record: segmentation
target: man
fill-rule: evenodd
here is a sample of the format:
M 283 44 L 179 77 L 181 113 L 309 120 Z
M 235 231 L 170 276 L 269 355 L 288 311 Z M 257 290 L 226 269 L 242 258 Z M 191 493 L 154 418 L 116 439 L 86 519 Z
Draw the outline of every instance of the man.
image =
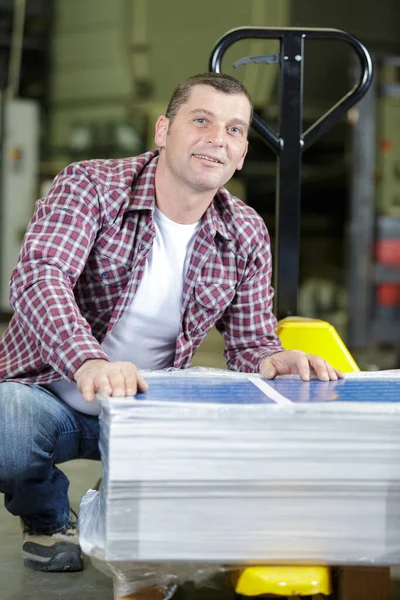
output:
M 12 514 L 20 516 L 24 524 L 23 552 L 26 565 L 42 571 L 81 570 L 82 560 L 67 495 L 68 479 L 55 465 L 76 458 L 98 459 L 98 406 L 95 400 L 96 391 L 116 396 L 133 395 L 148 388 L 138 368 L 188 367 L 196 349 L 214 323 L 223 335 L 228 369 L 262 373 L 268 379 L 280 374 L 297 373 L 307 381 L 312 369 L 322 381 L 343 377 L 319 357 L 282 349 L 275 332 L 276 320 L 272 313 L 271 258 L 268 231 L 256 212 L 221 188 L 243 164 L 248 148 L 247 136 L 252 114 L 251 99 L 243 86 L 229 75 L 205 74 L 190 78 L 175 89 L 166 113 L 157 120 L 154 140 L 159 149 L 134 158 L 115 160 L 93 160 L 70 165 L 57 176 L 47 197 L 38 202 L 24 240 L 19 259 L 11 281 L 11 300 L 14 316 L 0 343 L 0 472 L 0 489 L 5 495 L 5 505 Z

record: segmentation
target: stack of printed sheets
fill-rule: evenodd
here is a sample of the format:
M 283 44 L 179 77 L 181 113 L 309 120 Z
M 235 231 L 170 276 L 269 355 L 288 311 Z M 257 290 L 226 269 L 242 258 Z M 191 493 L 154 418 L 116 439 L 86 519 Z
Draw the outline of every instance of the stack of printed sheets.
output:
M 84 551 L 107 561 L 169 562 L 232 564 L 255 563 L 358 563 L 391 564 L 400 563 L 400 373 L 357 374 L 335 382 L 302 382 L 296 377 L 285 377 L 268 382 L 257 376 L 220 371 L 191 369 L 183 371 L 145 373 L 150 389 L 134 398 L 102 398 L 101 447 L 104 475 L 100 492 L 89 491 L 82 501 L 80 519 L 81 541 Z

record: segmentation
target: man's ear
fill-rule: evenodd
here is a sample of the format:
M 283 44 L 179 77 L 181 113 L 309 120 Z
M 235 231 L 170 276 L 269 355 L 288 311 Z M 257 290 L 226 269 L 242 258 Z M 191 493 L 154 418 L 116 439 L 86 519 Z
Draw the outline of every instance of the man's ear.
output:
M 246 145 L 242 156 L 236 168 L 236 170 L 241 170 L 243 166 L 244 162 L 248 149 L 248 141 L 246 141 Z
M 157 147 L 161 148 L 165 147 L 166 141 L 169 125 L 169 119 L 164 116 L 160 116 L 157 121 L 155 127 L 155 143 Z

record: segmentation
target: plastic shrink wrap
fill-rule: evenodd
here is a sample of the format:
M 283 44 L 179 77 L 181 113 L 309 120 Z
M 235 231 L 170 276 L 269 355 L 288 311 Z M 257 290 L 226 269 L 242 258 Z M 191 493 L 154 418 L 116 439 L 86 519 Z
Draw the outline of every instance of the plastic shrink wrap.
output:
M 102 398 L 100 447 L 103 467 L 101 491 L 89 490 L 82 500 L 79 515 L 80 538 L 83 551 L 94 559 L 98 567 L 112 575 L 116 583 L 116 593 L 122 596 L 155 585 L 166 586 L 166 596 L 174 584 L 188 580 L 203 582 L 219 572 L 237 565 L 254 564 L 400 564 L 400 372 L 357 373 L 335 382 L 301 381 L 296 377 L 284 377 L 268 382 L 257 376 L 207 369 L 189 369 L 185 371 L 144 372 L 150 390 L 133 398 Z

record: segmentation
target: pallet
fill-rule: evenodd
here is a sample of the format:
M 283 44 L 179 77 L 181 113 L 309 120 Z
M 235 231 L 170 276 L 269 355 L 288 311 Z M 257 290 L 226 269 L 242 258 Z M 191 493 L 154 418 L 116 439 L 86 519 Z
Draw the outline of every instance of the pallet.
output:
M 365 566 L 355 567 L 350 566 L 348 567 L 341 567 L 338 571 L 338 596 L 339 600 L 389 600 L 390 584 L 390 567 L 363 567 Z
M 390 582 L 390 567 L 351 567 L 342 567 L 338 569 L 337 574 L 338 578 L 337 593 L 338 600 L 389 600 Z M 164 596 L 163 591 L 158 588 L 153 587 L 143 591 L 123 597 L 119 596 L 115 600 L 163 600 Z

